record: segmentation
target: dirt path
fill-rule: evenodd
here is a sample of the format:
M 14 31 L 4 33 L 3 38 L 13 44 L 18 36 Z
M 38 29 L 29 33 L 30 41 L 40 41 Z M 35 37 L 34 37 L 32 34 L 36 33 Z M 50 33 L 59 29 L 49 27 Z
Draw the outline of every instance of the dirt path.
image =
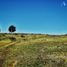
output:
M 5 59 L 7 55 L 10 51 L 10 49 L 8 48 L 10 48 L 16 44 L 18 42 L 13 42 L 9 44 L 4 46 L 3 48 L 5 48 L 1 51 L 3 52 L 0 52 L 0 67 L 3 67 L 3 64 Z

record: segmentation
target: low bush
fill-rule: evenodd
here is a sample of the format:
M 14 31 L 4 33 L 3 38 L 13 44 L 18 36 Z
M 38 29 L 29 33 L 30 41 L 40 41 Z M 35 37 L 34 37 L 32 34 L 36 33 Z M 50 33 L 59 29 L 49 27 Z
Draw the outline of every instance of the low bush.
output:
M 8 38 L 12 41 L 16 41 L 16 38 L 14 37 L 10 37 Z
M 26 37 L 23 35 L 21 35 L 21 37 Z

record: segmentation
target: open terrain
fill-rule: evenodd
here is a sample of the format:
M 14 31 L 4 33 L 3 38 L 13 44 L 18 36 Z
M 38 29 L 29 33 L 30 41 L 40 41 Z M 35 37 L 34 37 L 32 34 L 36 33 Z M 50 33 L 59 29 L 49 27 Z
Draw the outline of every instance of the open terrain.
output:
M 0 67 L 67 67 L 67 35 L 54 35 L 38 34 L 22 34 L 18 33 L 10 34 L 4 33 L 0 33 Z

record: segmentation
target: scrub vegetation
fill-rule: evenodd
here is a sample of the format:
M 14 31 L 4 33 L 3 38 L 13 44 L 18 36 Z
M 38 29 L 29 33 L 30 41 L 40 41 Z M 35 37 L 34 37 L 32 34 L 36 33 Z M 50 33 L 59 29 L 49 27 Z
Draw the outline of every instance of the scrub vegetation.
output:
M 67 67 L 67 35 L 54 35 L 38 34 L 29 34 L 13 33 L 14 34 L 8 33 L 10 34 L 4 33 L 0 33 L 0 67 Z

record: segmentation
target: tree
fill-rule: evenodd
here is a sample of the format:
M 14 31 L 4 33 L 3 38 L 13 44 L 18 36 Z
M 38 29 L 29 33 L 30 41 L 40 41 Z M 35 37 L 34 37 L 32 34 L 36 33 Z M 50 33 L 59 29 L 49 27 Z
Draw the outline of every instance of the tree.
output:
M 14 25 L 10 25 L 12 26 L 9 26 L 8 31 L 11 32 L 11 33 L 16 31 L 16 27 Z
M 0 32 L 1 34 L 1 30 L 0 28 Z
M 10 25 L 12 26 L 9 26 L 8 31 L 12 33 L 16 31 L 16 27 L 14 25 Z M 16 39 L 12 34 L 12 37 L 10 37 L 11 42 L 12 41 L 16 41 Z

